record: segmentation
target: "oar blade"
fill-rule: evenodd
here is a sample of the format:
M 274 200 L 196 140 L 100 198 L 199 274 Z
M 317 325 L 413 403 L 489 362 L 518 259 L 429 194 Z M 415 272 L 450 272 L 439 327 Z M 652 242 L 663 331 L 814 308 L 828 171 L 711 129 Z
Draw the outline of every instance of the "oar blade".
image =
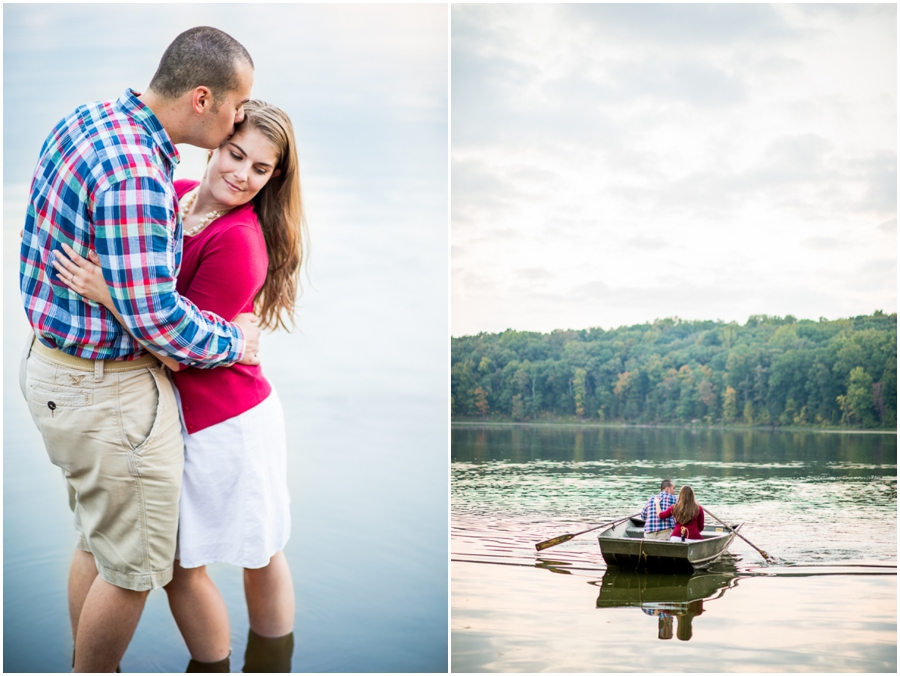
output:
M 549 548 L 570 540 L 576 535 L 572 534 L 565 534 L 536 544 L 535 547 L 537 551 L 541 551 L 545 549 Z

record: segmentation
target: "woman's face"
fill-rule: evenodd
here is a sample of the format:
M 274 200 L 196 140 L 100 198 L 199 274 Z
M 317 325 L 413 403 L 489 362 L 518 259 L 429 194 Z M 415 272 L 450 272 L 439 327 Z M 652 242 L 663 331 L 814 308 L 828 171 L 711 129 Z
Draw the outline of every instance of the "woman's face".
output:
M 204 179 L 214 199 L 224 207 L 230 208 L 246 204 L 264 187 L 271 177 L 281 172 L 275 169 L 279 159 L 276 146 L 255 128 L 246 128 L 240 130 L 213 151 Z

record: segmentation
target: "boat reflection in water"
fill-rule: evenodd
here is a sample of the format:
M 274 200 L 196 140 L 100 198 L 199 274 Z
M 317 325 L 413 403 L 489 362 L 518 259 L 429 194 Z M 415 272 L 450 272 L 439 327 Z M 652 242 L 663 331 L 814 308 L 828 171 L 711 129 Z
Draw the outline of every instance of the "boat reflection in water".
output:
M 646 614 L 658 617 L 658 639 L 672 639 L 674 634 L 679 640 L 688 641 L 692 636 L 692 619 L 705 611 L 704 602 L 717 599 L 728 589 L 737 584 L 738 575 L 733 566 L 721 561 L 717 566 L 717 571 L 705 571 L 691 574 L 638 572 L 619 569 L 608 569 L 600 582 L 600 591 L 596 604 L 598 608 L 638 607 Z

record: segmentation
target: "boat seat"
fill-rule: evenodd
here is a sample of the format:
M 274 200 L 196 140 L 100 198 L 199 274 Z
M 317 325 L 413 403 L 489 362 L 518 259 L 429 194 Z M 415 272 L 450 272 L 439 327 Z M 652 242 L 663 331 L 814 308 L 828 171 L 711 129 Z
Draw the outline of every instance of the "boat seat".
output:
M 633 538 L 642 539 L 644 536 L 644 532 L 643 527 L 638 527 L 630 526 L 626 528 L 626 537 Z

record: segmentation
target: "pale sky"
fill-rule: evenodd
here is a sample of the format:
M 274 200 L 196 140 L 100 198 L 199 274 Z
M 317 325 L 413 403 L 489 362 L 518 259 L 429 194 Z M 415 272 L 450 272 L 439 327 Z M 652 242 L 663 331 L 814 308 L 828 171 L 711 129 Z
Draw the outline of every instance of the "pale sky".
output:
M 455 336 L 512 329 L 544 331 L 629 325 L 672 316 L 745 322 L 751 313 L 828 319 L 896 310 L 896 5 L 614 5 L 454 5 L 451 11 L 451 333 Z

